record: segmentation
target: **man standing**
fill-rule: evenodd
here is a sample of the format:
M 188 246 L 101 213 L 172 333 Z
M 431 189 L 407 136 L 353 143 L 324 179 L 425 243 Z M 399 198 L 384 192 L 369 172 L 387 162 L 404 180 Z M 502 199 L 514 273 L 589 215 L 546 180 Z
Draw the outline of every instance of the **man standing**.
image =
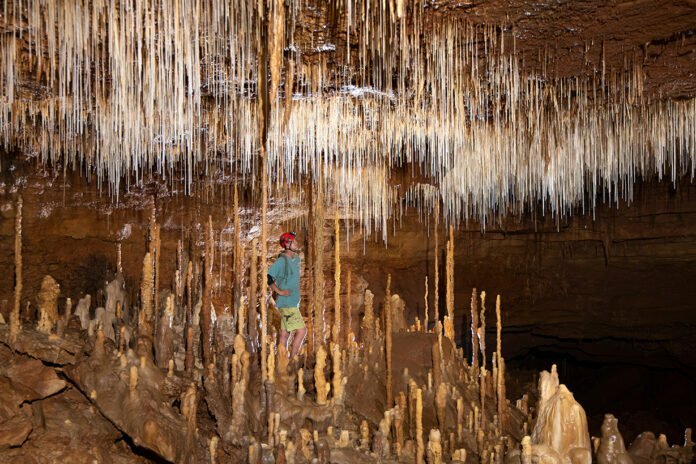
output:
M 276 306 L 281 315 L 281 328 L 279 342 L 287 347 L 288 337 L 293 333 L 292 349 L 290 353 L 291 359 L 298 355 L 305 338 L 307 330 L 299 309 L 300 297 L 300 258 L 298 254 L 299 248 L 296 243 L 296 233 L 287 231 L 280 236 L 280 246 L 284 249 L 268 271 L 267 278 L 269 287 L 276 293 Z

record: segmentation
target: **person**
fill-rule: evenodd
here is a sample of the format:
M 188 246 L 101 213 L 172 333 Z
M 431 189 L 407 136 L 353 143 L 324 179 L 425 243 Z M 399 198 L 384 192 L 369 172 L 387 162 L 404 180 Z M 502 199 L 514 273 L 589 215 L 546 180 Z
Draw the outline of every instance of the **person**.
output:
M 300 299 L 300 263 L 299 248 L 294 231 L 281 234 L 279 242 L 283 250 L 267 272 L 268 285 L 276 295 L 276 306 L 281 315 L 281 326 L 279 342 L 287 347 L 288 338 L 293 334 L 292 347 L 290 354 L 291 358 L 295 358 L 299 354 L 307 332 L 305 324 L 299 309 Z

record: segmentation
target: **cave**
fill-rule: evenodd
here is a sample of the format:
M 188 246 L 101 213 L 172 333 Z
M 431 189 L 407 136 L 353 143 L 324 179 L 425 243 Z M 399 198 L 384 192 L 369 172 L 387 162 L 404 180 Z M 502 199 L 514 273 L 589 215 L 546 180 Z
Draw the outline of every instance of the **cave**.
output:
M 5 0 L 0 13 L 0 276 L 0 463 L 305 463 L 686 464 L 694 462 L 692 431 L 696 418 L 696 185 L 696 5 L 689 1 L 637 1 L 263 0 Z

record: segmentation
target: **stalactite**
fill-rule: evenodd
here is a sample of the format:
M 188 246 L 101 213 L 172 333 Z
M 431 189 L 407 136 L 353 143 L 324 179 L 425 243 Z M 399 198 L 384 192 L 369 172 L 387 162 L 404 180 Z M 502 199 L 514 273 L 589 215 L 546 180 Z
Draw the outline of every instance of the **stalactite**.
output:
M 393 402 L 392 379 L 393 375 L 392 371 L 393 367 L 392 356 L 392 348 L 393 326 L 392 321 L 393 317 L 391 305 L 391 274 L 388 274 L 385 295 L 384 309 L 385 319 L 385 345 L 386 367 L 386 404 L 388 408 L 393 407 Z
M 21 330 L 21 298 L 23 282 L 22 240 L 22 215 L 23 201 L 20 195 L 17 200 L 15 220 L 14 262 L 15 270 L 15 276 L 14 297 L 13 308 L 10 315 L 9 320 L 10 325 L 9 330 L 9 339 L 12 344 L 16 342 L 18 334 Z

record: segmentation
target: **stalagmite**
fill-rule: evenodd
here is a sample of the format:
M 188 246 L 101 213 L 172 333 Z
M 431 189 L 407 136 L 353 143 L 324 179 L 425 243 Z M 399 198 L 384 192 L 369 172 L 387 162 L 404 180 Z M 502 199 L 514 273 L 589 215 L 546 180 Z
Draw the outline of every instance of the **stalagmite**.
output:
M 500 295 L 497 295 L 496 302 L 496 351 L 497 369 L 496 386 L 497 408 L 498 417 L 500 422 L 501 430 L 504 425 L 506 420 L 506 415 L 505 370 L 504 358 L 502 356 L 502 337 L 501 300 Z
M 611 414 L 605 414 L 601 429 L 601 440 L 598 448 L 596 451 L 597 464 L 632 464 L 633 461 L 626 449 L 623 438 L 618 429 L 618 419 Z
M 202 303 L 200 315 L 200 343 L 203 365 L 207 366 L 211 364 L 213 357 L 213 339 L 212 300 L 214 241 L 213 234 L 212 218 L 210 215 L 206 224 L 204 245 L 205 249 L 204 259 L 203 278 Z
M 436 389 L 438 388 L 442 381 L 442 358 L 441 345 L 440 341 L 441 337 L 438 333 L 438 343 L 433 343 L 431 351 L 432 351 L 433 377 L 433 383 Z
M 118 242 L 117 247 L 117 263 L 116 270 L 117 268 L 117 273 L 121 274 L 123 273 L 122 262 L 122 244 Z
M 210 463 L 212 464 L 216 464 L 217 460 L 217 450 L 219 439 L 217 436 L 213 436 L 209 439 L 209 443 Z
M 333 367 L 333 377 L 332 381 L 333 387 L 333 405 L 343 405 L 344 397 L 344 379 L 341 364 L 341 349 L 337 343 L 332 343 L 330 347 Z
M 360 426 L 360 434 L 359 449 L 363 451 L 369 450 L 370 444 L 370 431 L 368 422 L 366 420 L 362 420 Z
M 268 350 L 267 367 L 267 378 L 268 382 L 273 383 L 275 382 L 275 374 L 276 370 L 275 355 L 274 347 L 273 343 L 268 343 L 270 350 Z
M 246 331 L 246 309 L 244 305 L 241 295 L 236 305 L 237 309 L 237 334 L 244 334 Z
M 446 278 L 446 296 L 447 316 L 444 320 L 444 330 L 445 336 L 453 342 L 455 341 L 454 324 L 454 237 L 453 226 L 450 224 L 449 233 L 449 240 L 447 244 Z
M 447 409 L 447 405 L 449 397 L 448 386 L 444 383 L 440 383 L 436 389 L 435 402 L 437 421 L 439 425 L 439 429 L 443 431 L 447 431 L 446 423 Z
M 156 321 L 159 319 L 159 288 L 161 268 L 160 267 L 160 259 L 161 245 L 160 232 L 161 228 L 159 224 L 155 224 L 154 249 L 154 264 L 153 271 L 154 275 L 153 302 L 153 313 L 155 321 L 152 325 L 156 333 L 158 329 Z
M 323 294 L 324 280 L 323 272 L 324 238 L 324 186 L 322 181 L 318 180 L 315 190 L 316 196 L 314 203 L 314 221 L 313 226 L 314 250 L 313 254 L 314 264 L 313 281 L 314 285 L 313 294 L 313 314 L 314 333 L 313 340 L 315 352 L 319 346 L 324 344 L 324 298 Z M 321 157 L 318 166 L 319 173 L 323 171 Z
M 14 344 L 21 329 L 21 298 L 23 281 L 22 242 L 22 198 L 20 195 L 17 201 L 15 221 L 14 259 L 15 275 L 14 296 L 13 307 L 9 319 L 9 339 L 11 344 Z
M 457 398 L 456 402 L 457 414 L 457 442 L 460 443 L 463 441 L 463 434 L 465 421 L 464 412 L 464 398 Z
M 268 158 L 265 143 L 262 143 L 260 147 L 261 151 L 261 164 L 263 171 L 261 182 L 261 239 L 260 260 L 261 264 L 260 271 L 260 301 L 259 307 L 261 318 L 261 332 L 259 337 L 261 353 L 261 379 L 262 383 L 267 379 L 268 375 L 266 362 L 267 358 L 266 347 L 266 342 L 268 331 L 268 320 L 266 296 L 268 291 L 268 284 L 266 278 L 268 270 L 267 231 L 267 219 L 268 189 L 267 184 Z
M 153 311 L 152 307 L 153 277 L 153 263 L 152 256 L 148 251 L 143 258 L 143 265 L 141 287 L 141 304 L 138 321 L 139 332 L 144 335 L 152 336 L 152 321 Z
M 317 348 L 316 357 L 316 362 L 314 371 L 315 387 L 317 394 L 317 404 L 322 405 L 326 404 L 328 395 L 331 385 L 326 380 L 324 373 L 326 362 L 327 353 L 323 345 L 321 345 Z
M 52 333 L 56 323 L 59 319 L 57 301 L 60 291 L 60 287 L 53 277 L 46 275 L 42 281 L 41 288 L 37 296 L 37 303 L 39 314 L 39 319 L 37 327 L 37 331 L 47 334 Z
M 429 323 L 428 318 L 429 317 L 428 312 L 428 276 L 426 275 L 424 279 L 425 284 L 424 299 L 424 318 L 423 329 L 426 333 L 428 331 L 428 327 Z
M 386 367 L 386 404 L 388 408 L 393 406 L 393 388 L 392 381 L 393 375 L 392 371 L 393 367 L 392 358 L 392 341 L 393 333 L 392 324 L 393 314 L 391 306 L 391 295 L 390 291 L 391 285 L 391 274 L 388 274 L 385 295 L 384 311 L 385 317 L 385 345 Z
M 347 315 L 344 333 L 345 333 L 345 338 L 344 340 L 345 346 L 349 346 L 352 342 L 353 337 L 351 335 L 353 331 L 352 324 L 352 270 L 349 266 L 348 270 L 346 284 L 346 311 Z
M 138 380 L 138 367 L 134 365 L 130 367 L 129 374 L 129 390 L 132 396 L 134 395 L 137 388 Z
M 401 450 L 404 445 L 405 436 L 404 429 L 404 423 L 407 406 L 407 399 L 404 392 L 399 392 L 397 398 L 396 405 L 393 409 L 393 421 L 394 427 L 395 445 L 398 445 L 398 449 Z M 395 454 L 400 455 L 400 451 Z
M 441 441 L 441 434 L 439 430 L 435 429 L 431 429 L 428 442 L 427 449 L 427 460 L 428 464 L 442 464 L 442 455 L 443 453 Z
M 174 346 L 173 346 L 175 335 L 173 328 L 174 320 L 174 295 L 170 293 L 167 297 L 164 311 L 158 322 L 158 327 L 155 345 L 155 356 L 158 367 L 164 368 L 171 359 L 174 354 L 173 352 Z
M 243 260 L 242 251 L 243 253 L 243 247 L 241 243 L 241 229 L 239 213 L 239 203 L 237 183 L 235 181 L 234 188 L 233 213 L 233 225 L 234 229 L 233 244 L 233 289 L 232 298 L 234 305 L 234 312 L 237 316 L 238 324 L 238 332 L 241 334 L 248 334 L 247 329 L 244 325 L 245 321 L 244 314 L 242 310 L 243 299 L 242 286 Z
M 572 459 L 577 462 L 591 463 L 591 444 L 584 410 L 565 386 L 558 383 L 557 375 L 554 368 L 551 373 L 544 371 L 539 380 L 539 391 L 541 395 L 537 406 L 538 416 L 532 435 L 532 444 L 537 445 L 545 445 L 555 451 L 563 460 Z
M 472 375 L 474 378 L 478 377 L 479 363 L 478 357 L 479 347 L 478 329 L 479 325 L 478 298 L 476 288 L 472 289 L 471 304 L 471 332 L 472 354 L 472 361 L 471 365 L 472 371 Z
M 364 314 L 361 326 L 362 332 L 362 339 L 366 344 L 370 342 L 372 337 L 374 333 L 373 327 L 374 323 L 373 302 L 374 298 L 374 294 L 368 289 L 366 289 L 364 295 Z
M 340 296 L 341 284 L 341 273 L 340 250 L 340 236 L 339 232 L 340 227 L 338 210 L 336 208 L 334 222 L 334 268 L 334 279 L 335 283 L 334 290 L 334 322 L 332 330 L 332 339 L 334 343 L 340 343 L 341 325 L 341 300 Z
M 255 347 L 258 342 L 258 337 L 257 330 L 258 324 L 257 307 L 258 265 L 258 242 L 256 238 L 254 238 L 251 243 L 251 258 L 249 274 L 249 288 L 248 321 L 248 331 L 249 341 L 253 351 L 255 351 Z
M 297 397 L 298 401 L 303 401 L 304 399 L 304 395 L 306 392 L 303 381 L 304 369 L 300 368 L 297 373 L 298 387 L 297 393 Z
M 415 460 L 416 464 L 423 464 L 423 457 L 425 451 L 423 437 L 423 412 L 422 391 L 419 387 L 416 391 L 416 400 L 415 419 L 416 425 L 415 429 L 416 445 L 416 451 Z
M 434 301 L 433 305 L 434 311 L 434 322 L 436 326 L 439 319 L 439 248 L 439 200 L 435 201 L 434 214 L 435 218 L 434 235 L 434 294 L 433 292 Z

